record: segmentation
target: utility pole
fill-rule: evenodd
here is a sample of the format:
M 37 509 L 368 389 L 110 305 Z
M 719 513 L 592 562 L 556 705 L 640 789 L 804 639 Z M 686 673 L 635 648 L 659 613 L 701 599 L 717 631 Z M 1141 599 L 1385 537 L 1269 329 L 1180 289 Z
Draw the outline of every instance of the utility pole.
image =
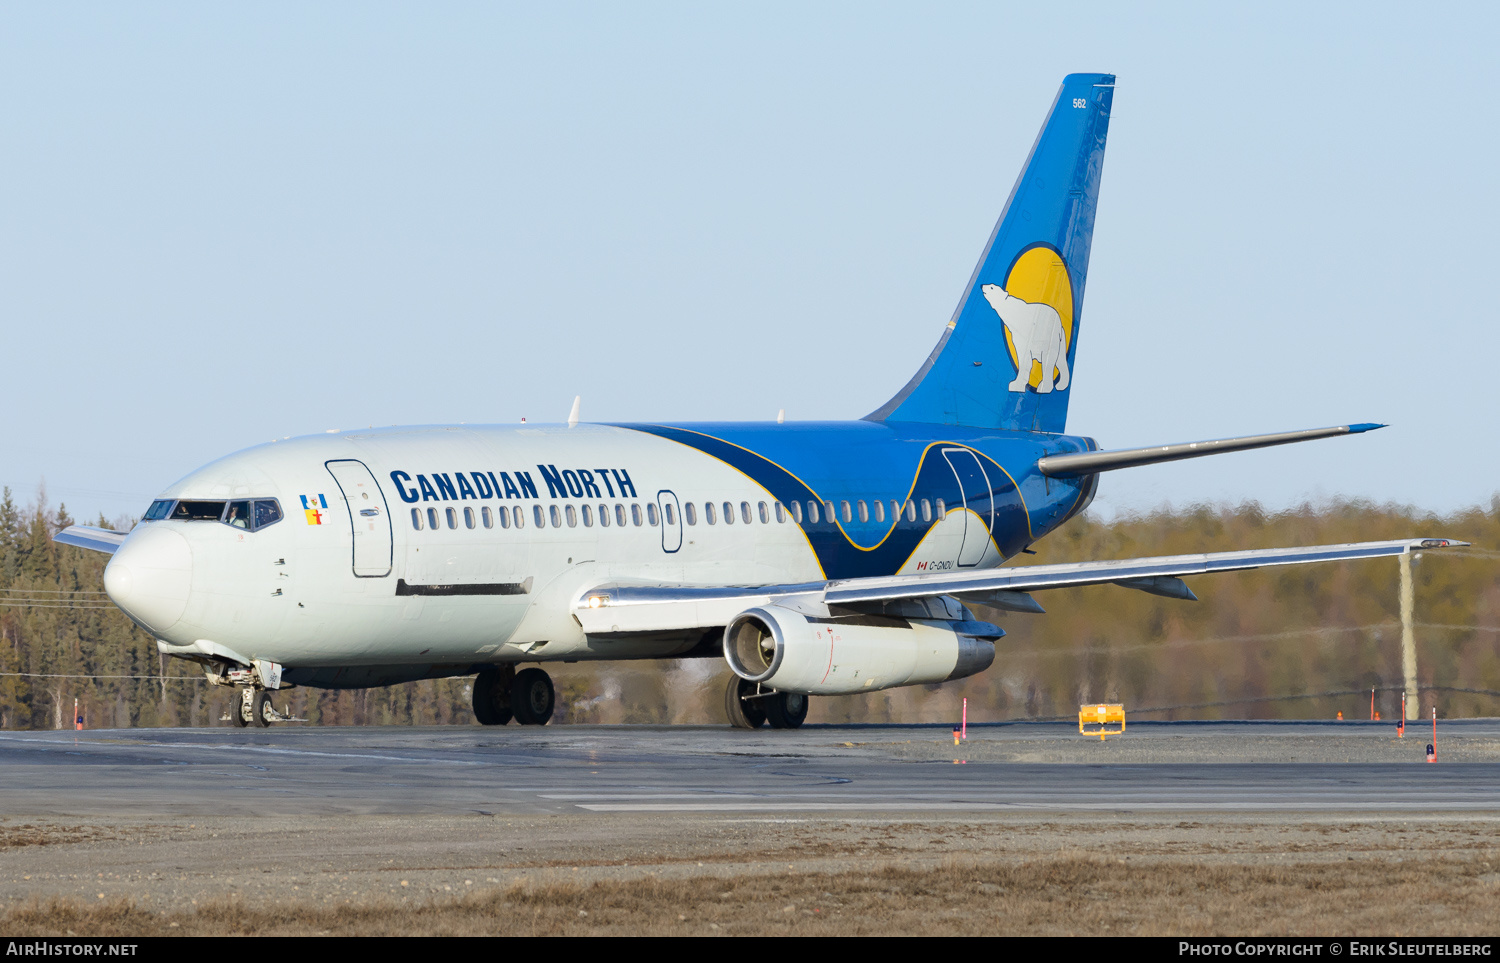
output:
M 1413 624 L 1414 588 L 1412 572 L 1413 554 L 1408 550 L 1399 556 L 1400 578 L 1400 603 L 1402 630 L 1403 666 L 1406 696 L 1405 703 L 1407 721 L 1416 721 L 1419 716 L 1419 699 L 1417 675 L 1416 649 Z

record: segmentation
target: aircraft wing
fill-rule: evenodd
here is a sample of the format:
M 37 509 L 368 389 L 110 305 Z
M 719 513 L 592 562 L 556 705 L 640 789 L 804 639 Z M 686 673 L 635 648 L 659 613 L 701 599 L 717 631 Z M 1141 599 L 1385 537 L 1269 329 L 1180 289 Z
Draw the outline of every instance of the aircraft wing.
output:
M 872 577 L 796 584 L 744 586 L 703 586 L 607 584 L 592 588 L 574 602 L 574 613 L 584 631 L 593 635 L 720 627 L 746 608 L 779 600 L 801 605 L 812 603 L 860 610 L 888 602 L 952 596 L 1023 611 L 1043 611 L 1025 592 L 1111 583 L 1171 597 L 1194 599 L 1180 577 L 1274 566 L 1393 556 L 1414 551 L 1464 546 L 1469 543 L 1440 538 L 1413 538 L 1396 540 L 1002 568 L 917 575 Z
M 54 535 L 53 540 L 60 543 L 113 555 L 123 542 L 128 532 L 74 524 Z

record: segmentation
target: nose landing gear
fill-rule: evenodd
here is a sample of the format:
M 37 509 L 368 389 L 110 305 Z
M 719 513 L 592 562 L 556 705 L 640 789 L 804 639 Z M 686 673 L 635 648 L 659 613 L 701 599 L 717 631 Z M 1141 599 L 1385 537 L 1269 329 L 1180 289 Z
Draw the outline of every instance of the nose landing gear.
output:
M 267 728 L 274 722 L 283 720 L 273 707 L 269 693 L 263 689 L 253 689 L 248 687 L 239 689 L 237 702 L 230 712 L 231 719 L 238 727 L 246 727 L 256 725 Z

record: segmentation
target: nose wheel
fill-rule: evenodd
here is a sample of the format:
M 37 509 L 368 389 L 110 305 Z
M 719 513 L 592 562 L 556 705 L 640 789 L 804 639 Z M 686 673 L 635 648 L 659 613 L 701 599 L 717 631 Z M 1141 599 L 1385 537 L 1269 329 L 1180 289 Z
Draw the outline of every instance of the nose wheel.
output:
M 273 707 L 269 693 L 262 689 L 241 688 L 235 706 L 231 714 L 231 719 L 238 727 L 247 727 L 254 725 L 268 727 L 279 718 Z

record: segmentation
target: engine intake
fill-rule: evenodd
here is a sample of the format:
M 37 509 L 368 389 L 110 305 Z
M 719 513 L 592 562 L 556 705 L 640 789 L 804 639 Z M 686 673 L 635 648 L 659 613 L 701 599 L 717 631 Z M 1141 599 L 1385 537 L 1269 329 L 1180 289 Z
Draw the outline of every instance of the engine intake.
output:
M 970 676 L 986 669 L 994 660 L 993 641 L 1004 633 L 988 623 L 913 619 L 884 615 L 810 616 L 784 606 L 772 604 L 746 610 L 733 618 L 725 629 L 724 652 L 729 666 L 739 677 L 781 691 L 817 695 L 848 694 L 908 685 L 936 683 Z

